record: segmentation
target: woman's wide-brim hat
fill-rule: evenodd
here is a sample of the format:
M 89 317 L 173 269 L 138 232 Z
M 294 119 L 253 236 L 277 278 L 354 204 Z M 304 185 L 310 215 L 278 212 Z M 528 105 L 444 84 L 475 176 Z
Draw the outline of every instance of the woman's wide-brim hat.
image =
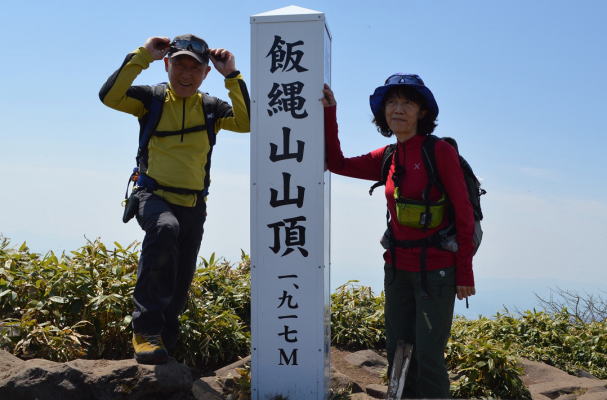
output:
M 380 113 L 382 113 L 385 96 L 392 87 L 401 86 L 406 86 L 412 88 L 421 95 L 425 103 L 423 106 L 427 109 L 432 120 L 437 118 L 439 110 L 436 101 L 431 91 L 425 85 L 423 81 L 418 75 L 412 74 L 396 73 L 387 78 L 384 85 L 376 88 L 374 92 L 370 97 L 370 107 L 376 119 Z

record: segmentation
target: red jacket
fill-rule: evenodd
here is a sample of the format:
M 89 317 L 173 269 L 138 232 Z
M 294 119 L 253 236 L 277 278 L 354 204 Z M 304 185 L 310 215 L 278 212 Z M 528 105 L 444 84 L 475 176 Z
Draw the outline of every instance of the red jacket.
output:
M 475 286 L 472 267 L 474 222 L 473 214 L 457 152 L 451 145 L 443 141 L 437 141 L 435 148 L 436 166 L 439 178 L 453 207 L 459 250 L 455 253 L 431 247 L 427 249 L 427 270 L 456 266 L 456 284 L 462 286 Z M 336 117 L 336 106 L 324 108 L 325 139 L 327 164 L 330 171 L 341 175 L 374 181 L 380 181 L 384 147 L 357 157 L 345 158 L 340 147 Z M 424 136 L 417 135 L 403 143 L 397 143 L 398 162 L 402 169 L 399 187 L 401 197 L 422 200 L 422 194 L 427 185 L 428 177 L 422 155 L 422 147 Z M 441 225 L 433 229 L 422 230 L 401 225 L 396 221 L 393 178 L 394 165 L 391 165 L 386 182 L 385 191 L 388 209 L 391 215 L 391 229 L 396 240 L 411 240 L 422 239 L 431 235 L 451 223 L 446 218 Z M 396 248 L 396 268 L 409 271 L 420 271 L 420 248 Z M 437 188 L 433 187 L 429 197 L 433 201 L 439 200 L 441 194 Z M 391 263 L 390 251 L 385 251 L 384 258 L 387 263 Z

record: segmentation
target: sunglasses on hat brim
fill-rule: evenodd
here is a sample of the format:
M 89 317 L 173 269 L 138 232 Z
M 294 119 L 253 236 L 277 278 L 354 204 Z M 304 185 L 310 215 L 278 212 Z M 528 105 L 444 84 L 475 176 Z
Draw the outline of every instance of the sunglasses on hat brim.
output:
M 181 39 L 171 41 L 170 47 L 169 54 L 182 50 L 190 51 L 195 53 L 201 56 L 201 57 L 208 58 L 209 54 L 208 46 L 204 43 L 197 41 Z
M 418 75 L 412 74 L 394 74 L 387 78 L 384 85 L 397 85 L 401 84 L 410 85 L 417 85 L 424 86 L 424 82 Z

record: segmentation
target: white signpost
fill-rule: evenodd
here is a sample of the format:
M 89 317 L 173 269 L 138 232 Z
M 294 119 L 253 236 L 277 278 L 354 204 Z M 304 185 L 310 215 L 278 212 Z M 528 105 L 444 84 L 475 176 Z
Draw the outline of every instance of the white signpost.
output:
M 329 272 L 330 176 L 324 169 L 323 107 L 319 100 L 324 82 L 330 83 L 330 60 L 331 38 L 323 13 L 292 6 L 251 16 L 252 55 L 251 66 L 252 73 L 251 216 L 252 371 L 252 399 L 267 400 L 281 394 L 291 400 L 326 400 L 328 392 L 330 335 L 330 276 Z

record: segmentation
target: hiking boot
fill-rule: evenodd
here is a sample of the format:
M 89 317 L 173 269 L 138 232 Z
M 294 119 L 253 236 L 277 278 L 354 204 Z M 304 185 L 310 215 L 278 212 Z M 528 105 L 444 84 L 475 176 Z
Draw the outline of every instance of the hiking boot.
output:
M 168 353 L 162 341 L 161 335 L 151 335 L 134 333 L 132 340 L 136 362 L 143 364 L 162 364 L 168 362 Z

